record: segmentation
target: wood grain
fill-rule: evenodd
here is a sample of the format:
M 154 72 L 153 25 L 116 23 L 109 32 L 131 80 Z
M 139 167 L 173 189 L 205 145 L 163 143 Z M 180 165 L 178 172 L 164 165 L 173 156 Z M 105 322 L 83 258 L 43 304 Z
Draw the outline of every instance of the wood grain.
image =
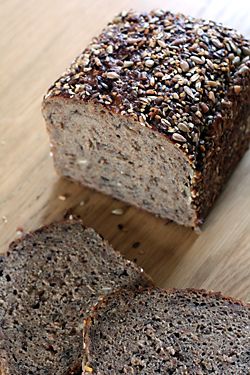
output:
M 94 228 L 111 241 L 115 248 L 121 251 L 128 257 L 137 261 L 156 281 L 158 285 L 166 287 L 193 287 L 220 290 L 226 294 L 249 300 L 250 292 L 250 152 L 246 154 L 232 177 L 199 235 L 190 230 L 171 223 L 167 223 L 148 214 L 103 195 L 57 177 L 54 171 L 49 152 L 49 144 L 40 110 L 40 105 L 43 95 L 49 86 L 95 34 L 120 10 L 133 7 L 137 9 L 150 9 L 152 1 L 142 1 L 60 0 L 38 2 L 34 0 L 27 0 L 23 2 L 16 0 L 1 0 L 0 5 L 0 48 L 1 52 L 0 67 L 0 130 L 0 249 L 2 253 L 7 250 L 8 243 L 17 237 L 17 227 L 27 231 L 34 229 L 41 225 L 61 218 L 69 212 L 79 215 L 85 224 Z M 249 37 L 250 33 L 250 4 L 243 1 L 172 1 L 168 0 L 168 9 L 219 21 L 237 29 Z M 113 208 L 122 208 L 125 212 L 120 217 L 112 214 Z M 154 1 L 154 7 L 164 7 L 166 1 Z M 59 200 L 60 195 L 66 196 L 66 200 Z

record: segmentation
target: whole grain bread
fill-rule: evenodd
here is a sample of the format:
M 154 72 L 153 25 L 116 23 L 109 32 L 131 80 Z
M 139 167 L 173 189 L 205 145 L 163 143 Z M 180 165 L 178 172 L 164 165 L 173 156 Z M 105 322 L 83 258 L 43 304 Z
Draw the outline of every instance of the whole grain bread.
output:
M 248 147 L 250 136 L 250 42 L 235 31 L 214 22 L 158 10 L 148 13 L 124 12 L 117 16 L 89 45 L 74 61 L 68 70 L 52 85 L 43 101 L 43 113 L 50 136 L 55 167 L 59 174 L 149 211 L 164 218 L 170 219 L 187 226 L 200 226 L 228 178 Z
M 145 375 L 159 374 L 200 375 L 210 374 L 221 375 L 244 375 L 249 374 L 250 354 L 250 306 L 217 293 L 208 292 L 203 290 L 163 290 L 150 288 L 143 291 L 135 292 L 123 291 L 111 294 L 100 303 L 85 322 L 84 329 L 84 349 L 83 374 L 114 375 L 122 374 Z
M 12 243 L 6 256 L 0 258 L 0 375 L 26 375 L 30 374 L 43 375 L 62 375 L 75 374 L 81 369 L 82 353 L 82 323 L 88 308 L 97 302 L 99 296 L 122 287 L 133 288 L 151 283 L 147 276 L 134 264 L 124 259 L 105 241 L 92 229 L 85 229 L 80 222 L 66 222 L 52 224 L 27 235 L 22 239 Z

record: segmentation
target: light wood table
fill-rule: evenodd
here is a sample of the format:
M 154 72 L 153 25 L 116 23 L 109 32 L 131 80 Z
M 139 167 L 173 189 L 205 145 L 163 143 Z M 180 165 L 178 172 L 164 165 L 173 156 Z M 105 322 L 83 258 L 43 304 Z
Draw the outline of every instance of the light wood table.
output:
M 56 177 L 49 153 L 49 144 L 40 110 L 42 97 L 48 87 L 95 34 L 119 11 L 125 8 L 150 9 L 152 2 L 155 8 L 168 4 L 168 9 L 206 18 L 215 19 L 235 28 L 250 37 L 250 3 L 239 1 L 150 1 L 106 0 L 45 0 L 41 1 L 29 0 L 1 0 L 0 5 L 0 128 L 0 248 L 2 253 L 7 250 L 8 243 L 18 237 L 21 229 L 28 231 L 36 228 L 41 225 L 61 218 L 69 212 L 80 215 L 85 225 L 93 227 L 128 257 L 135 260 L 154 278 L 158 285 L 166 287 L 193 287 L 220 290 L 227 294 L 249 300 L 250 296 L 250 152 L 246 154 L 228 184 L 202 229 L 202 233 L 198 235 L 191 230 L 163 221 L 111 198 Z M 124 208 L 124 215 L 116 216 L 110 212 L 115 208 Z M 67 200 L 61 200 L 59 196 L 65 196 Z

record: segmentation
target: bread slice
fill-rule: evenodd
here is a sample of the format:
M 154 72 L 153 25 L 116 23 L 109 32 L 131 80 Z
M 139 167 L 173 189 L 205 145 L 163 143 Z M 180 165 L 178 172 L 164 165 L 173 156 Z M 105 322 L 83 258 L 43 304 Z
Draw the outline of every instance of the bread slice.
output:
M 141 285 L 145 286 L 151 283 L 148 277 L 135 265 L 129 261 L 125 260 L 105 241 L 92 229 L 85 229 L 80 222 L 65 222 L 52 224 L 27 235 L 22 239 L 11 244 L 7 256 L 0 258 L 0 363 L 1 375 L 27 375 L 31 374 L 42 375 L 64 375 L 75 374 L 81 369 L 82 355 L 82 323 L 88 308 L 97 302 L 99 296 L 122 287 L 127 288 L 134 288 Z
M 235 31 L 211 21 L 206 21 L 158 10 L 148 13 L 124 12 L 115 18 L 103 31 L 74 61 L 68 70 L 52 85 L 43 101 L 43 113 L 50 136 L 55 167 L 59 174 L 156 214 L 186 226 L 200 226 L 228 178 L 248 147 L 250 138 L 250 43 Z
M 250 329 L 250 306 L 218 294 L 201 290 L 163 290 L 151 288 L 140 292 L 131 292 L 125 291 L 111 294 L 100 303 L 90 317 L 85 321 L 84 332 L 84 349 L 83 374 L 114 375 L 122 374 L 147 375 L 158 374 L 203 375 L 207 374 L 236 375 L 249 374 L 250 364 Z

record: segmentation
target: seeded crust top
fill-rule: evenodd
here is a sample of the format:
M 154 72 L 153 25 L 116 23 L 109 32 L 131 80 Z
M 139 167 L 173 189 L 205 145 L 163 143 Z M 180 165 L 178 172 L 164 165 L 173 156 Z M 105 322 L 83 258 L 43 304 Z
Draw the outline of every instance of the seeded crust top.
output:
M 195 167 L 198 153 L 202 157 L 209 145 L 206 136 L 216 115 L 225 107 L 230 107 L 230 96 L 240 94 L 246 81 L 250 76 L 250 43 L 235 31 L 214 22 L 188 17 L 181 14 L 176 15 L 162 10 L 157 10 L 149 13 L 123 12 L 114 19 L 107 27 L 74 61 L 68 70 L 55 83 L 49 90 L 45 98 L 60 95 L 65 97 L 98 102 L 114 112 L 129 116 L 138 121 L 144 126 L 151 128 L 165 135 L 187 154 L 191 163 Z

